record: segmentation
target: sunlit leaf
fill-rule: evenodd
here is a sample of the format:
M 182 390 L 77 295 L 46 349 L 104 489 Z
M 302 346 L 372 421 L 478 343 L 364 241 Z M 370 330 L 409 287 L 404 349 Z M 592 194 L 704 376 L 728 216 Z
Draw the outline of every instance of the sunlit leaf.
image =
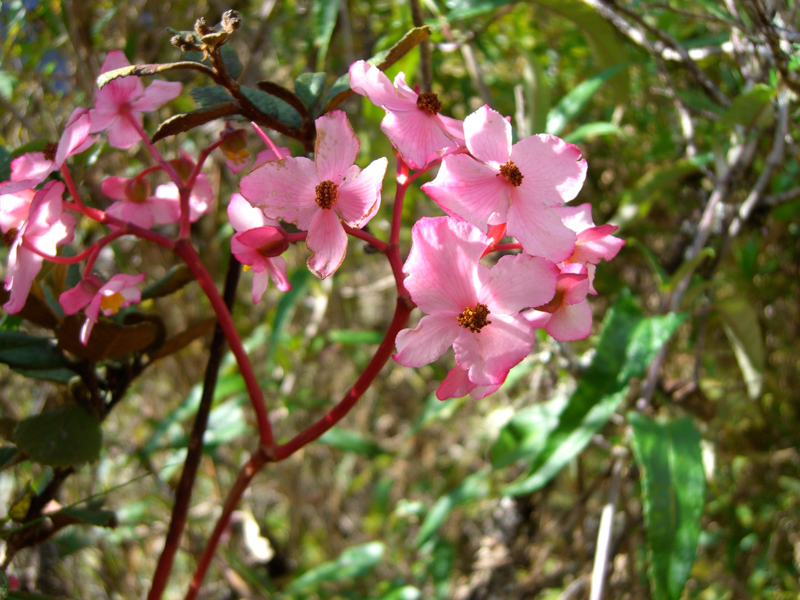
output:
M 386 548 L 382 542 L 375 541 L 347 549 L 335 560 L 323 564 L 311 570 L 307 571 L 285 588 L 285 592 L 291 594 L 312 589 L 323 583 L 348 580 L 363 576 L 375 568 L 381 561 Z
M 331 38 L 338 16 L 340 5 L 340 0 L 312 0 L 311 5 L 311 28 L 314 46 L 317 48 L 317 56 L 316 65 L 318 69 L 323 68 Z
M 326 72 L 317 72 L 315 73 L 303 73 L 295 79 L 295 93 L 301 99 L 311 113 L 318 103 L 324 90 L 326 76 Z

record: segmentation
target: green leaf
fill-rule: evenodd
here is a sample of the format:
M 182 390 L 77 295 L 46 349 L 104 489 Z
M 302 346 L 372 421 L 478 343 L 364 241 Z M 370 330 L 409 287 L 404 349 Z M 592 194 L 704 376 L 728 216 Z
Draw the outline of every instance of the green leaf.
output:
M 283 100 L 258 89 L 243 86 L 239 89 L 245 97 L 261 112 L 275 118 L 285 124 L 296 129 L 302 127 L 302 117 L 293 107 Z
M 326 57 L 329 45 L 338 17 L 339 8 L 341 4 L 339 0 L 312 0 L 311 9 L 311 29 L 313 36 L 313 43 L 317 50 L 316 68 L 320 69 L 324 67 Z
M 172 70 L 185 70 L 189 69 L 193 70 L 202 69 L 193 60 L 173 63 L 156 64 L 132 65 L 109 71 L 100 75 L 97 79 L 97 83 L 98 89 L 102 89 L 106 85 L 112 81 L 119 78 L 131 76 L 135 76 L 139 77 L 150 76 Z
M 597 345 L 596 354 L 560 416 L 558 426 L 550 432 L 542 450 L 536 455 L 529 475 L 505 488 L 503 492 L 512 495 L 528 494 L 543 487 L 586 447 L 594 434 L 602 428 L 628 394 L 629 380 L 642 374 L 685 317 L 674 313 L 661 316 L 644 317 L 629 294 L 622 295 L 607 313 Z
M 54 339 L 31 336 L 21 331 L 5 330 L 0 330 L 0 362 L 4 363 L 15 369 L 42 371 L 66 368 L 70 365 L 69 361 L 58 348 Z
M 225 44 L 220 50 L 222 60 L 230 77 L 235 80 L 239 77 L 243 69 L 243 66 L 235 49 L 229 44 Z
M 102 434 L 99 421 L 77 405 L 64 405 L 20 421 L 14 430 L 14 440 L 19 450 L 25 452 L 36 462 L 55 467 L 77 466 L 97 459 L 101 450 Z
M 325 582 L 334 582 L 361 577 L 376 567 L 381 561 L 386 548 L 382 542 L 375 541 L 347 549 L 335 560 L 323 564 L 306 572 L 285 588 L 285 592 L 290 594 L 314 588 Z
M 388 452 L 374 442 L 368 439 L 358 432 L 351 430 L 347 430 L 337 427 L 333 427 L 320 437 L 319 441 L 344 451 L 351 452 L 369 457 L 373 457 L 382 454 L 387 454 Z
M 0 472 L 9 466 L 10 466 L 14 463 L 19 453 L 16 447 L 12 446 L 2 446 L 0 449 Z
M 621 128 L 613 123 L 607 122 L 595 122 L 582 125 L 578 127 L 570 133 L 564 136 L 564 140 L 570 143 L 576 144 L 586 139 L 590 139 L 601 136 L 621 133 Z
M 192 129 L 218 119 L 227 118 L 236 115 L 240 112 L 240 107 L 234 101 L 229 101 L 224 103 L 204 106 L 196 110 L 181 114 L 176 115 L 166 120 L 160 124 L 156 132 L 152 136 L 151 143 L 155 143 L 167 137 L 188 131 Z
M 627 67 L 629 63 L 619 63 L 582 82 L 565 95 L 548 113 L 545 132 L 555 135 L 559 135 L 567 124 L 579 114 L 588 103 L 597 93 L 604 83 Z
M 635 458 L 642 471 L 642 500 L 647 542 L 651 560 L 650 577 L 655 599 L 679 600 L 693 564 L 701 531 L 700 521 L 704 505 L 705 482 L 699 434 L 690 419 L 684 418 L 663 425 L 639 413 L 631 412 L 626 416 L 632 427 L 632 446 Z
M 102 527 L 111 528 L 116 527 L 117 523 L 116 515 L 113 511 L 107 510 L 91 509 L 69 508 L 64 508 L 59 512 L 82 523 Z
M 337 343 L 345 345 L 374 344 L 378 344 L 384 339 L 384 333 L 379 331 L 365 330 L 351 330 L 335 329 L 327 332 L 327 337 L 331 343 Z
M 145 288 L 142 292 L 142 300 L 157 298 L 169 295 L 181 289 L 187 284 L 196 280 L 190 269 L 185 264 L 181 263 L 172 267 L 165 275 Z
M 509 465 L 521 459 L 534 459 L 543 450 L 548 436 L 558 425 L 560 415 L 566 405 L 566 399 L 560 398 L 555 398 L 550 401 L 534 405 L 517 412 L 501 430 L 497 440 L 490 450 L 490 458 L 493 468 L 498 469 Z
M 0 146 L 0 181 L 10 181 L 10 167 L 12 160 L 11 154 L 9 152 L 5 147 Z
M 715 307 L 722 321 L 725 333 L 733 349 L 747 388 L 749 398 L 753 400 L 759 397 L 763 383 L 766 359 L 762 333 L 756 310 L 748 301 L 739 296 L 716 302 Z
M 293 272 L 289 277 L 289 282 L 293 288 L 282 294 L 278 303 L 273 320 L 268 342 L 265 362 L 269 365 L 271 362 L 286 323 L 290 321 L 297 304 L 305 294 L 309 279 L 310 273 L 308 269 L 302 268 Z
M 14 368 L 13 370 L 21 375 L 29 378 L 60 383 L 67 383 L 77 376 L 75 372 L 67 368 L 49 369 L 28 369 Z
M 219 85 L 209 85 L 207 86 L 201 86 L 191 89 L 190 94 L 200 107 L 204 107 L 227 103 L 233 101 L 232 97 L 225 88 Z
M 718 123 L 718 127 L 727 130 L 736 125 L 740 125 L 748 129 L 755 126 L 765 127 L 771 123 L 774 116 L 772 101 L 775 91 L 770 87 L 764 84 L 756 84 L 751 89 L 735 98 Z
M 303 73 L 295 79 L 294 86 L 295 94 L 301 99 L 311 113 L 318 103 L 323 92 L 326 78 L 326 72 L 317 72 L 315 73 Z
M 420 547 L 434 535 L 450 513 L 456 506 L 472 500 L 486 496 L 489 491 L 489 469 L 483 469 L 464 479 L 461 485 L 449 493 L 439 498 L 426 516 L 414 541 L 415 547 Z
M 376 600 L 418 600 L 422 597 L 421 592 L 418 588 L 409 585 L 401 588 L 392 590 L 381 596 Z
M 10 587 L 9 581 L 4 571 L 0 569 L 0 600 L 4 600 L 8 596 Z

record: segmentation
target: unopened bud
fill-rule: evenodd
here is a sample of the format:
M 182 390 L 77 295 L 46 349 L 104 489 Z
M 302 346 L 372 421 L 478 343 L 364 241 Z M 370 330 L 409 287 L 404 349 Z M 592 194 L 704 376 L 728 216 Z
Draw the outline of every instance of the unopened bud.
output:
M 209 34 L 214 32 L 214 29 L 208 25 L 203 17 L 200 17 L 195 23 L 195 30 L 201 37 Z
M 241 26 L 242 17 L 238 10 L 228 10 L 223 14 L 221 24 L 223 29 L 226 33 L 231 34 Z
M 192 160 L 185 156 L 169 161 L 169 163 L 175 170 L 178 175 L 184 182 L 187 181 L 194 167 L 194 164 Z
M 126 196 L 129 201 L 134 202 L 144 202 L 150 195 L 150 184 L 145 178 L 134 178 L 127 182 L 126 187 Z
M 183 44 L 183 41 L 180 35 L 174 35 L 170 40 L 171 44 L 176 47 L 181 48 Z

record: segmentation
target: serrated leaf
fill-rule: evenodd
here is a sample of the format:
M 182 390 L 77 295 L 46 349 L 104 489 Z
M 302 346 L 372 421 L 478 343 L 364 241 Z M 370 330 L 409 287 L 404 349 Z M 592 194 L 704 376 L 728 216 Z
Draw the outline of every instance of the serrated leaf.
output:
M 729 129 L 736 125 L 740 125 L 748 129 L 755 126 L 765 127 L 770 124 L 774 116 L 774 108 L 771 102 L 776 90 L 764 84 L 756 84 L 748 91 L 736 97 L 718 122 L 718 126 L 723 129 Z
M 381 561 L 386 548 L 384 544 L 376 541 L 347 549 L 335 560 L 323 564 L 306 572 L 284 589 L 286 593 L 295 593 L 315 587 L 325 582 L 333 582 L 356 578 L 366 574 L 377 566 Z
M 32 370 L 47 370 L 65 368 L 69 367 L 70 362 L 58 348 L 54 339 L 32 336 L 22 331 L 0 330 L 0 362 L 4 363 L 15 369 Z
M 324 66 L 327 53 L 330 42 L 338 17 L 339 10 L 341 3 L 339 0 L 312 0 L 311 9 L 311 29 L 313 36 L 313 43 L 317 50 L 317 55 L 316 65 L 319 70 Z
M 370 457 L 389 453 L 380 446 L 356 431 L 352 430 L 347 430 L 337 427 L 333 427 L 320 437 L 318 441 L 344 451 Z
M 66 317 L 58 332 L 58 343 L 59 347 L 85 359 L 95 362 L 112 359 L 133 352 L 142 351 L 149 347 L 159 338 L 160 328 L 153 323 L 147 321 L 133 325 L 121 325 L 117 323 L 102 320 L 95 323 L 88 344 L 84 345 L 80 340 L 80 333 L 85 317 L 79 314 Z
M 102 434 L 99 421 L 76 404 L 58 407 L 20 421 L 14 431 L 14 441 L 20 450 L 27 453 L 31 459 L 42 464 L 57 467 L 77 466 L 97 459 L 101 448 Z
M 747 388 L 749 399 L 754 400 L 759 397 L 763 383 L 765 368 L 765 354 L 763 336 L 756 311 L 748 301 L 740 297 L 736 297 L 716 302 L 715 307 L 723 323 L 723 328 L 733 349 Z
M 450 513 L 456 506 L 472 500 L 486 496 L 489 491 L 488 481 L 489 477 L 489 469 L 483 469 L 464 479 L 461 485 L 449 493 L 439 498 L 426 516 L 414 540 L 414 545 L 419 548 L 434 535 Z
M 604 83 L 628 66 L 628 62 L 615 65 L 580 83 L 562 98 L 550 111 L 547 116 L 545 132 L 554 135 L 559 135 L 567 124 L 573 120 L 597 93 Z
M 143 77 L 150 76 L 173 70 L 196 70 L 200 67 L 193 61 L 183 61 L 174 63 L 156 64 L 132 65 L 109 71 L 100 75 L 97 79 L 97 83 L 98 89 L 102 89 L 106 85 L 112 81 L 119 78 L 131 76 Z
M 584 449 L 598 430 L 602 428 L 627 395 L 631 378 L 640 376 L 686 316 L 673 313 L 661 316 L 644 317 L 629 294 L 625 293 L 616 301 L 604 319 L 596 354 L 560 416 L 558 426 L 550 432 L 543 449 L 536 455 L 529 474 L 503 490 L 505 494 L 516 495 L 527 494 L 542 488 Z
M 188 113 L 180 114 L 174 116 L 162 122 L 152 137 L 151 143 L 155 143 L 167 137 L 188 131 L 194 128 L 215 120 L 239 114 L 240 108 L 233 100 L 222 104 L 208 105 Z
M 315 73 L 303 73 L 295 79 L 294 86 L 295 93 L 302 101 L 311 113 L 319 101 L 324 89 L 326 74 L 325 72 L 317 72 Z
M 258 89 L 242 86 L 240 90 L 245 97 L 261 112 L 275 118 L 285 124 L 296 129 L 302 127 L 302 117 L 293 107 L 283 100 Z
M 642 500 L 647 542 L 651 560 L 650 575 L 654 599 L 679 600 L 695 559 L 701 528 L 700 520 L 704 505 L 705 480 L 699 434 L 690 419 L 684 418 L 663 425 L 639 413 L 631 412 L 626 416 L 632 427 L 632 446 L 635 458 L 642 471 Z

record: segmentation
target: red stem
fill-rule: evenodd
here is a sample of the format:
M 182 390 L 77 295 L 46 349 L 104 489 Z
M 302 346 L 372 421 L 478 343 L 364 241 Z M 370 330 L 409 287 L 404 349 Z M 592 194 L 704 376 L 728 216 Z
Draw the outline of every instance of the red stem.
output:
M 409 171 L 407 166 L 398 153 L 397 160 L 397 173 L 396 177 L 397 185 L 394 204 L 390 236 L 390 244 L 398 244 L 402 220 L 402 213 L 404 197 L 409 184 Z
M 252 454 L 247 463 L 238 474 L 237 479 L 226 498 L 222 513 L 217 521 L 215 528 L 201 555 L 188 591 L 184 600 L 192 600 L 196 597 L 221 537 L 228 525 L 232 513 L 237 506 L 244 492 L 248 487 L 253 478 L 269 460 L 262 449 Z
M 125 110 L 124 115 L 132 126 L 136 129 L 148 150 L 155 160 L 168 175 L 175 185 L 179 187 L 184 183 L 170 163 L 165 160 L 154 146 L 150 142 L 149 137 L 141 125 L 133 116 L 129 110 Z
M 375 247 L 382 252 L 385 253 L 388 247 L 387 243 L 380 240 L 371 234 L 365 231 L 351 227 L 343 223 L 343 227 L 347 233 L 368 243 Z
M 490 251 L 497 251 L 518 250 L 522 249 L 521 243 L 509 243 L 507 244 L 499 244 L 492 247 Z
M 267 146 L 271 149 L 278 159 L 284 158 L 277 147 L 269 137 L 255 122 L 251 122 L 251 124 L 255 130 L 257 134 Z

